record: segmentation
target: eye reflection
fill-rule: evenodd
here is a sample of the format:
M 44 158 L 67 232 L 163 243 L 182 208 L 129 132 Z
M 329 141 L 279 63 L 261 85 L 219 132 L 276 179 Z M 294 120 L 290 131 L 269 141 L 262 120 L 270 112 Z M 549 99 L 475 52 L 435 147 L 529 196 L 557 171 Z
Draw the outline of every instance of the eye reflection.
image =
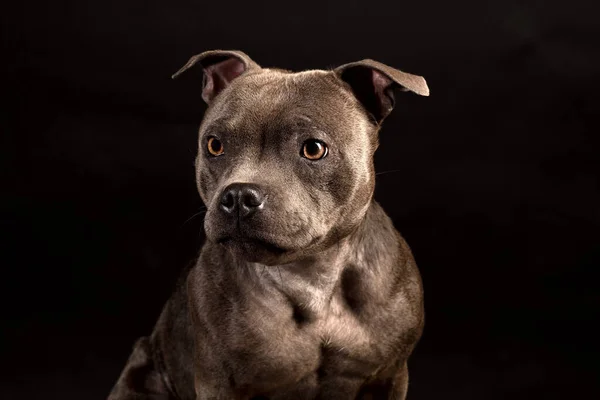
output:
M 223 145 L 221 141 L 215 137 L 210 137 L 208 140 L 207 144 L 207 148 L 209 152 L 212 156 L 218 156 L 223 154 L 224 153 L 224 149 Z
M 310 139 L 305 141 L 302 148 L 302 156 L 310 160 L 316 161 L 323 158 L 327 155 L 328 151 L 327 145 L 323 142 L 319 140 L 315 139 Z

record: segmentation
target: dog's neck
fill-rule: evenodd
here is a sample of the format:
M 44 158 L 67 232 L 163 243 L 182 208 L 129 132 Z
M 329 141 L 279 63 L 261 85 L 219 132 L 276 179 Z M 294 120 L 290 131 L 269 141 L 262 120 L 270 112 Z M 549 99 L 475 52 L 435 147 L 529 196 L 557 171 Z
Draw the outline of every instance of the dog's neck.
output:
M 254 265 L 261 284 L 269 286 L 284 294 L 290 301 L 294 305 L 313 315 L 319 315 L 325 310 L 332 297 L 334 291 L 343 271 L 346 267 L 351 256 L 351 236 L 348 236 L 335 245 L 324 251 L 312 259 L 280 266 L 270 267 L 266 269 L 258 265 Z
M 396 237 L 373 237 L 372 231 L 375 224 L 379 232 L 386 229 L 380 225 L 392 224 L 388 218 L 380 218 L 383 212 L 378 204 L 373 201 L 369 207 L 363 219 L 353 232 L 322 252 L 308 259 L 279 266 L 267 266 L 257 263 L 249 263 L 247 267 L 254 284 L 258 284 L 266 288 L 283 293 L 293 305 L 312 315 L 318 316 L 327 311 L 335 291 L 339 285 L 345 270 L 351 268 L 357 271 L 368 271 L 371 277 L 385 276 L 387 272 L 379 269 L 387 267 L 388 263 L 383 262 L 378 265 L 373 264 L 374 260 L 366 254 L 378 254 L 378 246 L 390 247 L 388 243 Z M 390 233 L 395 232 L 391 228 Z

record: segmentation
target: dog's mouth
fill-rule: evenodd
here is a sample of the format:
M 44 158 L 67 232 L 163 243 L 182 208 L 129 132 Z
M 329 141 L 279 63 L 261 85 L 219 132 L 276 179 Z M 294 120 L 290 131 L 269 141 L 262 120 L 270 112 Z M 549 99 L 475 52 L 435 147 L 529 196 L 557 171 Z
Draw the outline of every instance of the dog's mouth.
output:
M 277 245 L 270 241 L 254 237 L 242 236 L 225 236 L 217 240 L 217 244 L 243 251 L 249 253 L 256 251 L 257 249 L 261 249 L 273 254 L 280 255 L 291 251 L 288 248 Z

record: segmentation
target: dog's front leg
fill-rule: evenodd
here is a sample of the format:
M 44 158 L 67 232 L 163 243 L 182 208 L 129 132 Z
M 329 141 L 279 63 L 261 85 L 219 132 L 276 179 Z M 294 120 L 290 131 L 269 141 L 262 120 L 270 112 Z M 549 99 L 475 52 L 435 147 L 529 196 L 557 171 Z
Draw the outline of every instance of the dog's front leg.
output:
M 205 364 L 196 363 L 196 374 L 194 382 L 195 393 L 196 395 L 195 400 L 245 400 L 239 397 L 241 396 L 236 396 L 232 388 L 226 385 L 227 379 L 222 375 L 222 371 L 211 369 Z M 210 370 L 212 374 L 206 372 Z
M 359 394 L 356 398 L 359 400 L 376 400 L 380 399 L 391 400 L 405 400 L 407 395 L 408 383 L 408 369 L 405 362 L 402 366 L 394 371 L 392 376 L 388 378 L 383 377 L 370 382 L 363 386 Z
M 210 387 L 202 386 L 202 388 L 196 390 L 196 400 L 232 400 L 236 399 L 230 391 L 220 390 L 214 387 Z
M 386 399 L 393 400 L 405 400 L 407 395 L 409 377 L 408 370 L 406 362 L 398 371 L 392 381 L 388 391 Z
M 326 377 L 322 377 L 319 386 L 317 398 L 319 400 L 353 400 L 358 398 L 358 394 L 365 379 L 360 377 L 336 376 L 328 376 Z
M 131 354 L 120 376 L 108 397 L 108 400 L 174 400 L 169 391 L 162 376 L 156 367 L 152 354 L 150 342 L 148 337 L 142 337 L 136 341 Z

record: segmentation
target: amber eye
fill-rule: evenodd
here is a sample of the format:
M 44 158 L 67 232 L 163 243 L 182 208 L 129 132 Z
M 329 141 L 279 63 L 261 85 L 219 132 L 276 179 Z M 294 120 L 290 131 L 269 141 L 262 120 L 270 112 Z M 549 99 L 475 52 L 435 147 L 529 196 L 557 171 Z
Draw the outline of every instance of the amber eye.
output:
M 211 137 L 208 139 L 207 146 L 208 150 L 211 155 L 216 156 L 222 155 L 224 152 L 223 143 L 215 137 Z
M 325 143 L 319 140 L 311 139 L 304 142 L 302 150 L 302 156 L 310 160 L 317 160 L 321 159 L 327 155 L 328 151 L 327 147 Z

